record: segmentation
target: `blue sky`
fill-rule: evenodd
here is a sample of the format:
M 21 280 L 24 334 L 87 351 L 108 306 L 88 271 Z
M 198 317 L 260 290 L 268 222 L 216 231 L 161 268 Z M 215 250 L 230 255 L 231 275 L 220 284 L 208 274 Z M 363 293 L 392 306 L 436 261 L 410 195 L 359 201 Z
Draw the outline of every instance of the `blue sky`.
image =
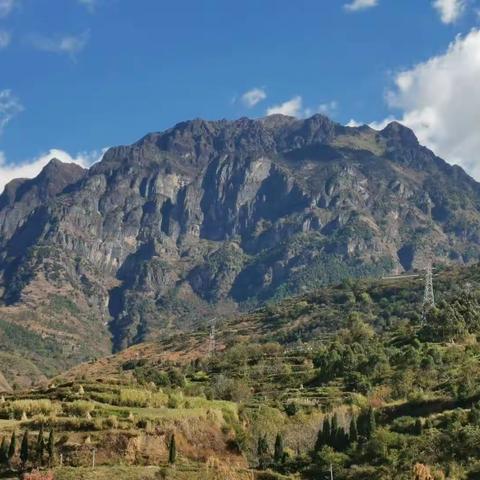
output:
M 480 53 L 478 0 L 194 0 L 0 0 L 0 178 L 0 186 L 15 173 L 30 175 L 29 165 L 36 162 L 52 149 L 67 152 L 78 161 L 89 163 L 103 147 L 132 142 L 148 132 L 165 129 L 182 120 L 197 117 L 210 119 L 264 116 L 267 112 L 278 111 L 303 116 L 319 111 L 324 112 L 340 122 L 380 122 L 388 118 L 398 118 L 419 131 L 421 140 L 476 174 L 476 159 L 469 158 L 478 146 L 472 136 L 442 143 L 444 137 L 433 131 L 458 103 L 458 94 L 466 99 L 468 91 L 453 94 L 448 108 L 436 98 L 428 99 L 428 83 L 439 74 L 428 62 L 437 59 L 445 64 L 436 67 L 442 71 L 452 69 L 452 75 L 438 84 L 437 96 L 463 82 L 479 85 L 480 61 L 477 69 L 475 52 Z M 468 120 L 477 121 L 470 97 L 466 104 Z M 472 85 L 472 91 L 480 111 L 480 100 Z M 448 125 L 440 125 L 439 130 L 451 129 Z

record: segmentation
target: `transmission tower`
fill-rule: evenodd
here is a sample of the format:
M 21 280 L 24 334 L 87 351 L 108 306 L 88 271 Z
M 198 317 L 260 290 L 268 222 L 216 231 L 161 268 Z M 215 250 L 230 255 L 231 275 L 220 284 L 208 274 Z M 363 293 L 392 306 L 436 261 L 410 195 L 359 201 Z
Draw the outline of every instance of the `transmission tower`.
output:
M 427 312 L 431 309 L 435 307 L 435 302 L 433 286 L 433 278 L 432 265 L 430 261 L 429 261 L 426 267 L 425 272 L 425 283 L 423 303 L 422 308 L 423 306 L 423 319 L 425 320 Z
M 216 335 L 215 318 L 211 323 L 210 329 L 209 340 L 209 354 L 210 356 L 214 354 L 216 349 L 216 341 L 215 337 Z

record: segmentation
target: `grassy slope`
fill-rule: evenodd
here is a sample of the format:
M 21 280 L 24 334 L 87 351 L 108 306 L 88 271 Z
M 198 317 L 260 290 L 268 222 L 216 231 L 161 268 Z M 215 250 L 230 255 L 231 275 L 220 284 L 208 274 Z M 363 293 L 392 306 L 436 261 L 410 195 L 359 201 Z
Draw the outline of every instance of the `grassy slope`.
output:
M 58 438 L 66 436 L 69 448 L 80 451 L 87 445 L 97 445 L 100 476 L 105 471 L 123 475 L 119 464 L 125 463 L 125 475 L 150 475 L 156 468 L 143 469 L 142 464 L 158 466 L 166 462 L 166 434 L 176 431 L 182 465 L 193 465 L 189 478 L 202 477 L 205 463 L 217 458 L 221 468 L 235 466 L 231 478 L 242 478 L 242 467 L 257 465 L 256 450 L 258 437 L 265 434 L 271 447 L 278 432 L 282 432 L 293 470 L 307 474 L 311 464 L 321 469 L 321 460 L 304 456 L 311 448 L 325 416 L 337 415 L 341 424 L 347 426 L 350 418 L 368 405 L 376 407 L 380 441 L 386 444 L 386 450 L 373 451 L 375 444 L 367 443 L 362 451 L 349 453 L 361 467 L 342 471 L 343 456 L 333 458 L 342 479 L 389 478 L 378 475 L 383 469 L 398 469 L 398 478 L 406 478 L 416 460 L 438 462 L 434 468 L 444 469 L 449 461 L 460 472 L 458 478 L 467 478 L 461 453 L 437 443 L 439 438 L 468 450 L 470 438 L 476 431 L 466 420 L 473 402 L 480 398 L 480 392 L 474 388 L 480 379 L 478 341 L 468 334 L 465 342 L 430 342 L 417 339 L 422 283 L 421 277 L 393 281 L 388 280 L 348 283 L 283 301 L 218 326 L 216 355 L 208 357 L 208 333 L 205 329 L 191 335 L 173 336 L 156 343 L 143 344 L 98 361 L 76 367 L 55 381 L 56 388 L 14 394 L 3 407 L 3 417 L 8 418 L 8 407 L 16 398 L 50 399 L 55 406 L 47 418 L 37 415 L 24 422 L 7 420 L 0 421 L 0 430 L 6 433 L 30 427 L 34 432 L 41 421 L 54 426 Z M 435 278 L 437 300 L 449 299 L 464 290 L 480 291 L 480 269 L 475 266 L 465 269 L 450 269 L 438 273 Z M 358 366 L 353 369 L 362 375 L 367 384 L 352 381 L 347 374 L 330 370 L 323 362 L 350 346 L 356 351 Z M 172 368 L 186 376 L 186 383 L 180 387 L 171 385 L 163 388 L 163 394 L 148 384 L 148 373 L 172 372 Z M 153 398 L 142 406 L 127 406 L 122 398 L 122 389 L 145 388 Z M 94 406 L 91 422 L 71 417 L 68 405 L 80 399 Z M 333 329 L 346 326 L 348 317 L 355 312 L 378 331 L 377 335 L 357 325 L 336 334 Z M 431 430 L 421 435 L 411 433 L 417 417 L 432 424 Z M 165 478 L 182 479 L 183 471 L 179 468 Z M 428 442 L 435 444 L 442 457 L 428 452 Z M 72 470 L 62 469 L 57 478 L 71 478 Z M 232 442 L 241 444 L 242 456 L 232 451 Z M 78 478 L 89 478 L 89 469 L 81 468 Z M 431 356 L 433 363 L 426 367 L 422 360 Z M 175 405 L 164 404 L 175 396 Z M 230 401 L 206 400 L 228 397 Z M 76 464 L 85 465 L 88 455 Z M 80 382 L 85 392 L 78 393 Z

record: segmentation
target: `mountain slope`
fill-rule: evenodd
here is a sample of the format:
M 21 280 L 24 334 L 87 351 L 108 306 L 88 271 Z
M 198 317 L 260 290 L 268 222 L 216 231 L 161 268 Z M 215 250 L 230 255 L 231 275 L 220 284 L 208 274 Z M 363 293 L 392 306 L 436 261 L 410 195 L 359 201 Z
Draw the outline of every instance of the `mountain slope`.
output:
M 0 198 L 0 286 L 1 290 L 0 327 L 13 326 L 21 333 L 15 344 L 4 334 L 4 344 L 12 350 L 26 352 L 45 371 L 51 371 L 60 360 L 71 364 L 111 350 L 111 336 L 114 350 L 179 329 L 188 329 L 210 317 L 226 315 L 238 309 L 351 277 L 375 276 L 422 267 L 431 249 L 437 263 L 470 263 L 480 257 L 480 186 L 460 168 L 451 166 L 420 145 L 412 131 L 394 122 L 378 133 L 366 126 L 356 128 L 344 127 L 320 115 L 304 120 L 277 115 L 258 120 L 214 121 L 195 120 L 182 123 L 162 133 L 150 134 L 131 146 L 112 148 L 88 171 L 54 162 L 35 180 L 12 182 Z M 39 342 L 47 353 L 33 358 Z

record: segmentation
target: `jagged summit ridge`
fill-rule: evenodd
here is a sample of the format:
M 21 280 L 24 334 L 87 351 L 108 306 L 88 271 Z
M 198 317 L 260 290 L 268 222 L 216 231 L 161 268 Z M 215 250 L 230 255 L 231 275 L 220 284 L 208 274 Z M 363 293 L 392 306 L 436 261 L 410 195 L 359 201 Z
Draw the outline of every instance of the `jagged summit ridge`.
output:
M 198 119 L 181 123 L 163 132 L 148 134 L 133 145 L 110 148 L 102 160 L 87 170 L 53 161 L 36 179 L 11 183 L 0 198 L 0 295 L 6 310 L 51 301 L 52 296 L 68 297 L 72 304 L 68 317 L 76 327 L 69 342 L 85 341 L 85 349 L 109 348 L 108 337 L 117 348 L 179 328 L 188 328 L 211 315 L 228 312 L 353 276 L 375 276 L 422 267 L 428 244 L 439 263 L 469 263 L 480 258 L 480 185 L 457 167 L 451 166 L 420 145 L 412 130 L 394 122 L 379 132 L 367 126 L 345 127 L 319 114 L 305 120 L 276 115 L 267 118 L 211 121 Z M 85 335 L 93 329 L 102 332 L 95 341 Z M 37 327 L 49 338 L 49 333 L 39 318 Z

